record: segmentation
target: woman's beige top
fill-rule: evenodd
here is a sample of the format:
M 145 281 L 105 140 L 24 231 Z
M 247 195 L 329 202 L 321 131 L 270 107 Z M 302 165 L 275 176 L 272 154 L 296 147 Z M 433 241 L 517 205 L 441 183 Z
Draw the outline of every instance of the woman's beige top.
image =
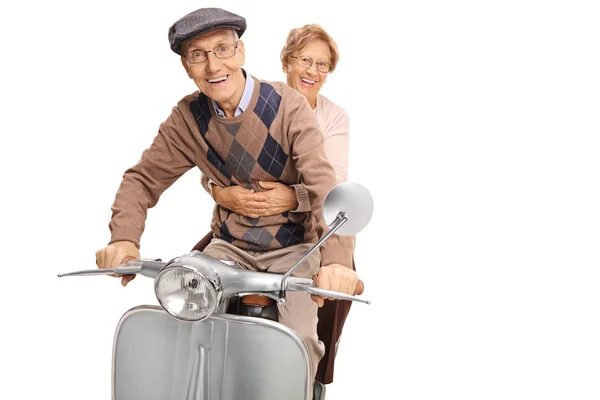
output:
M 317 100 L 317 106 L 314 111 L 324 135 L 324 148 L 327 158 L 332 165 L 335 171 L 338 183 L 345 182 L 348 177 L 349 155 L 349 117 L 344 109 L 319 93 Z

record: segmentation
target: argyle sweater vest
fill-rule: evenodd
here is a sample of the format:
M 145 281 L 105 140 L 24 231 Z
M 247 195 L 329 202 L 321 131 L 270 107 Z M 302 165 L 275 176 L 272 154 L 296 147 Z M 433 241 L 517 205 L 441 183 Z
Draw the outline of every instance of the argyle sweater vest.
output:
M 212 179 L 216 178 L 223 186 L 236 185 L 260 191 L 259 181 L 278 181 L 289 185 L 299 182 L 299 176 L 290 159 L 292 152 L 292 145 L 280 127 L 273 124 L 280 110 L 284 111 L 281 94 L 277 92 L 272 84 L 266 82 L 256 83 L 258 97 L 254 95 L 247 110 L 238 118 L 220 118 L 213 111 L 211 101 L 203 93 L 190 103 L 190 109 L 198 125 L 199 131 L 207 145 L 207 159 L 211 165 Z M 310 213 L 285 213 L 267 217 L 251 218 L 239 215 L 216 204 L 211 225 L 213 232 L 216 236 L 241 248 L 257 251 L 271 250 L 305 242 L 306 227 L 309 223 Z
M 321 217 L 323 199 L 336 182 L 335 174 L 323 151 L 323 136 L 313 112 L 304 97 L 281 82 L 268 82 L 256 80 L 251 102 L 243 113 L 235 118 L 222 118 L 215 113 L 210 100 L 204 94 L 196 92 L 183 98 L 173 110 L 172 114 L 161 126 L 157 136 L 136 165 L 126 171 L 112 208 L 113 216 L 109 225 L 112 232 L 111 242 L 125 239 L 134 242 L 138 247 L 148 209 L 156 204 L 161 194 L 185 172 L 196 165 L 209 178 L 221 187 L 236 185 L 261 191 L 257 181 L 279 182 L 289 185 L 301 183 L 308 193 L 312 210 L 308 212 L 287 212 L 269 217 L 247 218 L 215 204 L 211 226 L 214 235 L 240 248 L 256 251 L 267 251 L 305 242 L 315 243 L 327 227 Z M 352 242 L 348 238 L 332 235 L 321 247 L 322 263 L 338 262 L 347 266 L 351 265 Z

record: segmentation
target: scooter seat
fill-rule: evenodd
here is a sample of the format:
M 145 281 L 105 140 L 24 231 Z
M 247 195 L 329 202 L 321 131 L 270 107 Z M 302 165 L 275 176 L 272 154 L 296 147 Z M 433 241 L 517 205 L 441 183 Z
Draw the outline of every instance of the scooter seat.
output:
M 227 309 L 227 313 L 231 314 L 255 317 L 267 319 L 274 321 L 278 321 L 278 312 L 277 305 L 274 301 L 272 304 L 264 306 L 244 303 L 239 297 L 235 296 L 230 299 L 229 305 Z

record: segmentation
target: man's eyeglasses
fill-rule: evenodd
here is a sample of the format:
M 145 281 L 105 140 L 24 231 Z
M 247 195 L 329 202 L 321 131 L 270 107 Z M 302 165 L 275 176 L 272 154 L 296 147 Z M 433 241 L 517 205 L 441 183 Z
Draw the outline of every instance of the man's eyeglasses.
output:
M 220 45 L 211 50 L 206 51 L 200 50 L 193 50 L 184 54 L 184 56 L 188 63 L 195 64 L 205 62 L 208 58 L 208 53 L 212 52 L 215 56 L 220 59 L 224 59 L 232 57 L 236 52 L 237 47 L 237 43 L 235 44 Z
M 306 68 L 310 68 L 313 64 L 313 60 L 307 57 L 302 57 L 290 56 L 295 59 L 296 59 L 299 65 Z M 316 66 L 317 70 L 323 73 L 327 73 L 331 71 L 331 66 L 329 63 L 323 62 L 316 62 Z

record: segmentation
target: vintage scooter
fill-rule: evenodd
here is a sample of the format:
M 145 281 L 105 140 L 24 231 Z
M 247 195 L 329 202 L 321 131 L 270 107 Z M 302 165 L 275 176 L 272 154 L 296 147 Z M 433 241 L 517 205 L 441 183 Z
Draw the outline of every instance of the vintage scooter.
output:
M 370 304 L 368 300 L 318 288 L 311 279 L 291 276 L 294 270 L 333 233 L 349 236 L 358 233 L 369 223 L 373 210 L 373 200 L 368 190 L 357 183 L 344 183 L 336 186 L 328 194 L 323 205 L 323 215 L 329 227 L 328 232 L 285 275 L 244 270 L 233 263 L 220 261 L 196 251 L 174 258 L 170 262 L 130 260 L 115 269 L 98 269 L 59 274 L 58 277 L 109 274 L 120 275 L 139 274 L 154 279 L 155 293 L 160 306 L 144 305 L 129 310 L 120 318 L 114 338 L 112 362 L 112 400 L 296 400 L 325 400 L 325 386 L 316 381 L 311 391 L 311 378 L 314 374 L 306 345 L 293 330 L 277 322 L 277 305 L 285 304 L 287 291 L 295 291 Z M 240 299 L 249 295 L 260 295 L 274 300 L 273 306 L 245 305 Z

